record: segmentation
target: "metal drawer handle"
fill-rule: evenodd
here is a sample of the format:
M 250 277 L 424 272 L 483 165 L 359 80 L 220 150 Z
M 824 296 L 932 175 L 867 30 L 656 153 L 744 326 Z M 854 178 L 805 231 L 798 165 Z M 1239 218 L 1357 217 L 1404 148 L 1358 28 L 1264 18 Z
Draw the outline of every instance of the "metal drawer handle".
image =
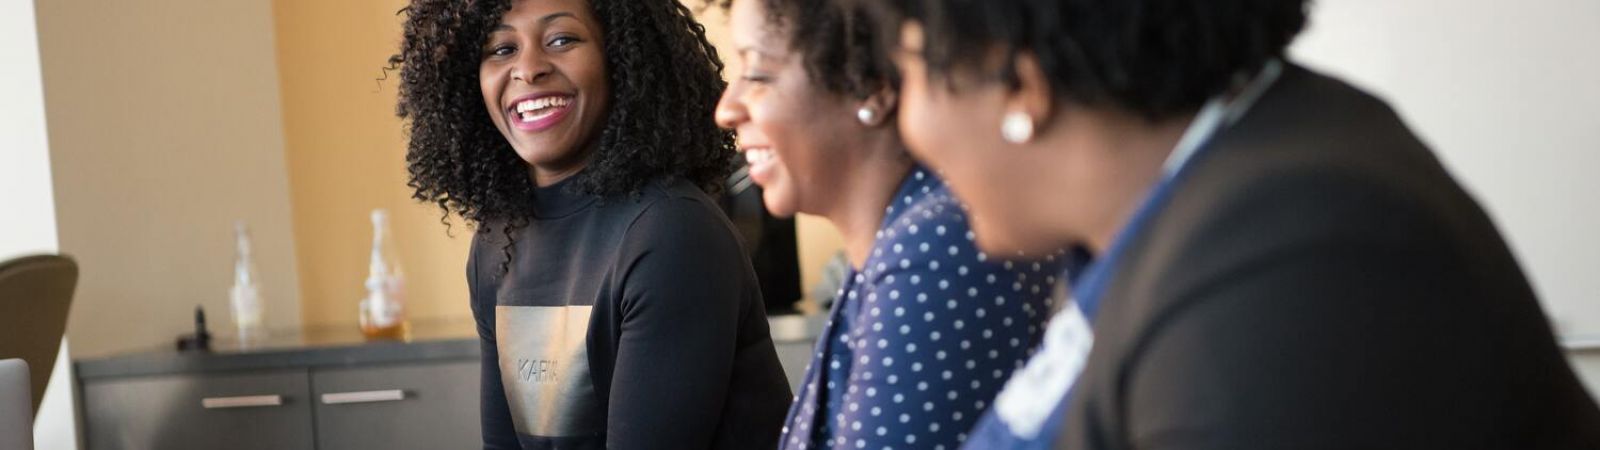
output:
M 391 390 L 384 390 L 349 392 L 333 393 L 322 394 L 321 398 L 323 404 L 343 404 L 383 402 L 404 400 L 406 396 L 403 390 L 395 389 Z
M 283 404 L 283 397 L 280 395 L 257 395 L 253 396 L 217 397 L 203 398 L 201 404 L 206 409 L 216 409 L 257 407 L 279 406 Z

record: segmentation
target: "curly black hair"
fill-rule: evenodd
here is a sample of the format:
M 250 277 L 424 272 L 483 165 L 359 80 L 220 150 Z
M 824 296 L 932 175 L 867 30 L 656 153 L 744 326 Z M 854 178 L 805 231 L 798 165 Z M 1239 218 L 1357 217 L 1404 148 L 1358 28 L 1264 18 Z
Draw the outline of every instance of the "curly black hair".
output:
M 918 20 L 924 27 L 925 43 L 922 52 L 930 74 L 944 79 L 954 89 L 954 71 L 967 71 L 977 79 L 1015 84 L 1018 80 L 1010 70 L 1019 51 L 1035 54 L 1058 99 L 1093 106 L 1107 106 L 1130 111 L 1154 122 L 1195 111 L 1209 98 L 1229 89 L 1237 76 L 1258 71 L 1267 61 L 1283 57 L 1286 47 L 1306 24 L 1308 0 L 984 0 L 841 0 L 865 6 L 883 33 L 895 33 L 903 19 Z M 974 72 L 980 61 L 992 61 L 995 49 L 1002 50 L 1006 63 L 999 73 Z
M 888 43 L 880 36 L 863 8 L 853 3 L 834 0 L 759 0 L 767 13 L 769 25 L 783 33 L 791 51 L 801 55 L 804 68 L 808 76 L 827 92 L 862 99 L 885 89 L 897 89 L 899 85 L 898 73 L 887 57 Z M 707 5 L 714 5 L 727 11 L 735 0 L 705 0 Z
M 721 77 L 723 64 L 690 10 L 676 0 L 590 0 L 590 6 L 603 29 L 604 54 L 609 73 L 610 105 L 597 148 L 583 171 L 568 184 L 576 192 L 609 198 L 636 194 L 645 183 L 662 176 L 679 176 L 715 194 L 732 168 L 734 153 L 732 133 L 718 128 L 712 120 L 714 107 L 725 85 Z M 389 59 L 389 69 L 399 71 L 400 84 L 397 115 L 407 120 L 409 186 L 414 189 L 413 198 L 438 205 L 447 219 L 453 212 L 481 230 L 503 220 L 509 253 L 511 231 L 530 221 L 535 188 L 526 164 L 492 123 L 483 103 L 478 77 L 482 46 L 513 0 L 414 0 L 399 12 L 406 16 L 400 52 Z

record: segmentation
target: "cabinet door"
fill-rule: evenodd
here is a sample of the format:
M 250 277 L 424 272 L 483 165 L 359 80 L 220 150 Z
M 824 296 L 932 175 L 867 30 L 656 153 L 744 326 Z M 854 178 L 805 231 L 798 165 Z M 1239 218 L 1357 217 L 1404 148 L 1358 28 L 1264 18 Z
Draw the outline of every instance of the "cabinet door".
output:
M 141 377 L 87 381 L 83 387 L 83 403 L 89 448 L 97 450 L 128 449 L 241 449 L 312 449 L 314 445 L 307 373 L 303 370 L 245 374 Z
M 312 374 L 316 404 L 317 444 L 323 450 L 364 449 L 448 449 L 481 447 L 479 402 L 480 364 L 476 359 L 457 362 L 382 366 L 342 369 L 317 369 Z
M 799 392 L 799 385 L 803 382 L 807 367 L 813 358 L 814 342 L 808 341 L 793 341 L 789 342 L 777 342 L 775 346 L 779 359 L 794 392 Z

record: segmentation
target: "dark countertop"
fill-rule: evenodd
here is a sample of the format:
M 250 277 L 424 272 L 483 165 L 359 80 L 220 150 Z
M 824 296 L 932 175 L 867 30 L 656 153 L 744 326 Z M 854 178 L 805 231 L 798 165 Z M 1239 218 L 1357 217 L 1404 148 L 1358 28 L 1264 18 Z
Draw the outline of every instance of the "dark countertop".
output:
M 289 369 L 312 367 L 347 366 L 380 363 L 478 359 L 480 350 L 474 323 L 470 320 L 456 321 L 412 322 L 408 341 L 367 340 L 354 325 L 316 327 L 269 331 L 267 335 L 251 341 L 240 341 L 234 336 L 214 336 L 209 352 L 178 352 L 172 347 L 155 348 L 103 357 L 77 360 L 74 365 L 78 378 L 87 381 L 103 378 L 186 373 L 206 373 L 227 371 Z
M 480 358 L 480 349 L 474 322 L 468 320 L 413 322 L 407 341 L 366 340 L 355 326 L 321 327 L 271 331 L 263 338 L 244 343 L 228 335 L 214 338 L 209 352 L 177 352 L 171 346 L 104 357 L 75 360 L 76 376 L 83 381 L 136 376 L 329 367 L 344 367 L 370 364 L 473 360 Z M 773 316 L 769 318 L 774 341 L 779 344 L 810 343 L 819 334 L 826 317 L 820 314 Z

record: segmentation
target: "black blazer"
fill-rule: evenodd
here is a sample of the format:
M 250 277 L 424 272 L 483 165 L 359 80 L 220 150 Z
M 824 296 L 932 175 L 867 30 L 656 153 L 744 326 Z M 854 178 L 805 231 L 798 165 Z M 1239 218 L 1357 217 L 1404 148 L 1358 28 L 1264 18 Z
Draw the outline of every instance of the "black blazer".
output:
M 1528 282 L 1490 219 L 1386 104 L 1344 83 L 1291 65 L 1237 124 L 1219 133 L 1178 182 L 1168 204 L 1131 243 L 1113 276 L 1095 324 L 1096 340 L 1056 448 L 1078 450 L 1119 449 L 1539 449 L 1600 448 L 1600 412 L 1568 366 Z

